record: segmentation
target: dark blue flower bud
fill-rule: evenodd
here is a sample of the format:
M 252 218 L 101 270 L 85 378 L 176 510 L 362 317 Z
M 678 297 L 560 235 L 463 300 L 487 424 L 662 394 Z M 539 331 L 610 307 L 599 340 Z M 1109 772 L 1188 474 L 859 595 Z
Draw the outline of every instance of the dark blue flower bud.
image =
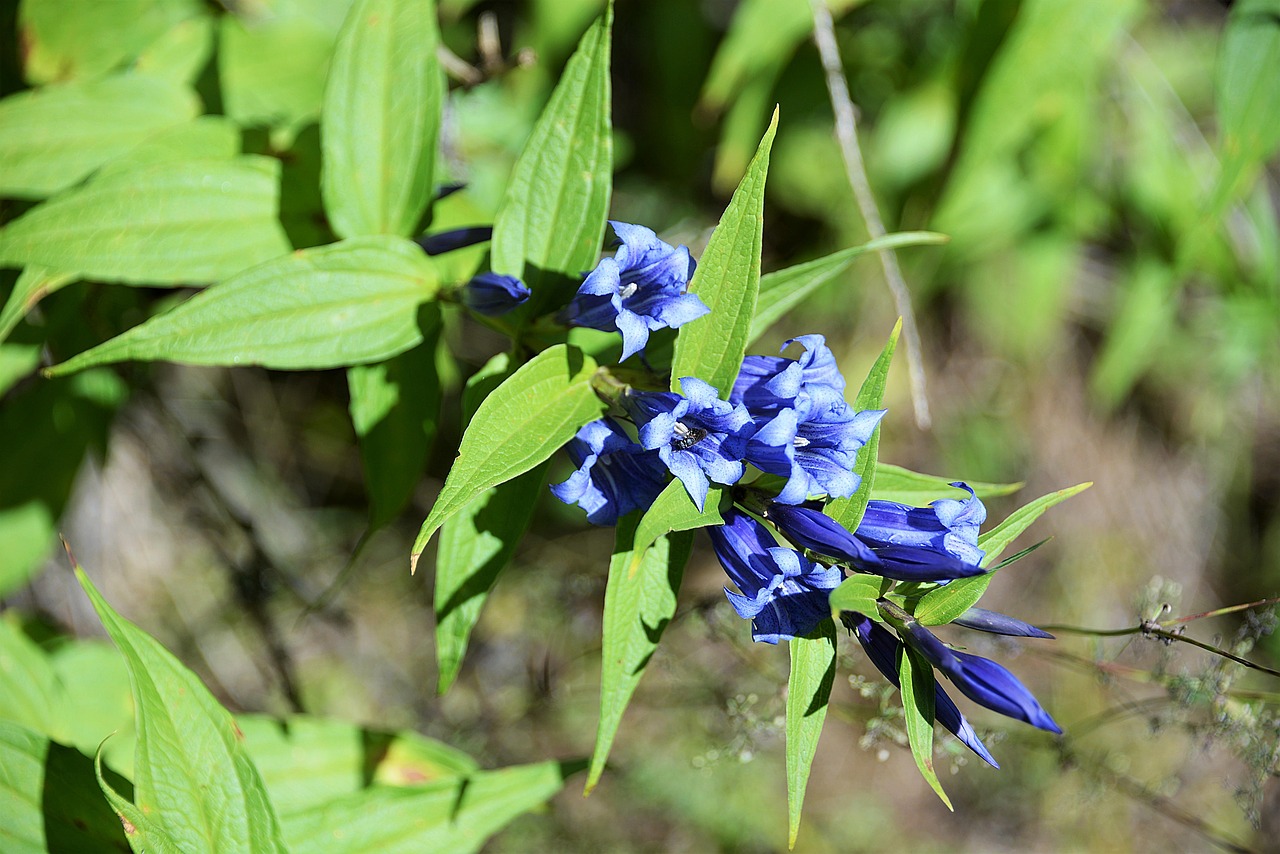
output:
M 491 226 L 472 226 L 423 235 L 414 240 L 429 256 L 438 255 L 469 246 L 488 241 L 492 238 L 493 230 Z
M 1014 617 L 975 607 L 968 610 L 951 622 L 970 629 L 1001 635 L 1053 639 L 1053 635 Z
M 504 314 L 516 308 L 528 299 L 531 292 L 517 277 L 490 272 L 486 272 L 476 276 L 460 289 L 460 301 L 470 309 L 476 313 L 488 316 L 496 316 Z

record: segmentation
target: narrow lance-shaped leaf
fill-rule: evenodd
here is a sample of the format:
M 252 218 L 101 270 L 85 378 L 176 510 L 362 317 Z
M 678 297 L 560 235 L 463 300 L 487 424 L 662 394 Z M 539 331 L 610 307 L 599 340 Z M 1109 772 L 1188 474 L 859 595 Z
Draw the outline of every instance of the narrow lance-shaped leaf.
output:
M 514 167 L 502 206 L 495 220 L 491 251 L 492 270 L 521 278 L 533 292 L 525 312 L 530 315 L 567 303 L 580 274 L 594 266 L 601 249 L 612 184 L 612 150 L 610 64 L 612 1 L 603 16 L 583 36 Z
M 217 281 L 289 251 L 290 246 L 278 221 L 280 162 L 270 157 L 244 156 L 235 158 L 161 163 L 130 170 L 112 170 L 33 209 L 0 230 L 0 266 L 40 265 L 100 281 L 161 286 L 202 284 Z
M 628 573 L 634 574 L 649 548 L 662 537 L 674 531 L 686 531 L 708 526 L 725 524 L 719 509 L 726 491 L 719 487 L 711 487 L 706 498 L 703 511 L 699 511 L 681 482 L 673 478 L 644 513 L 635 532 L 631 563 Z
M 752 330 L 759 288 L 762 244 L 764 195 L 771 147 L 777 129 L 778 113 L 776 109 L 772 120 L 745 174 L 708 243 L 689 287 L 690 292 L 697 294 L 710 310 L 709 314 L 681 327 L 676 340 L 672 369 L 672 390 L 679 392 L 679 378 L 691 376 L 704 380 L 717 388 L 722 398 L 727 398 L 740 368 Z
M 1223 171 L 1214 197 L 1212 214 L 1216 215 L 1237 195 L 1245 183 L 1280 144 L 1280 0 L 1243 0 L 1232 9 L 1218 54 L 1216 101 L 1221 124 Z
M 632 572 L 637 521 L 634 513 L 618 521 L 615 549 L 611 560 L 604 607 L 600 715 L 595 744 L 584 793 L 590 793 L 600 778 L 623 714 L 666 627 L 675 614 L 678 592 L 692 544 L 692 534 L 684 531 L 660 539 L 643 554 L 637 571 Z
M 827 711 L 836 669 L 836 634 L 834 621 L 824 620 L 809 637 L 793 639 L 790 643 L 791 666 L 786 706 L 786 758 L 789 825 L 788 848 L 794 848 L 798 834 L 805 791 Z
M 441 491 L 419 533 L 411 555 L 411 570 L 415 570 L 420 554 L 442 524 L 486 490 L 532 469 L 571 439 L 580 427 L 598 417 L 605 407 L 590 385 L 597 365 L 576 348 L 558 344 L 543 351 L 525 364 L 484 400 L 464 434 L 457 457 Z
M 828 503 L 824 512 L 851 532 L 856 531 L 873 492 L 877 470 L 880 429 L 878 423 L 868 442 L 857 451 L 854 473 L 860 477 L 859 487 L 852 497 L 833 500 Z M 881 407 L 891 361 L 901 329 L 900 318 L 894 328 L 887 343 L 863 383 L 853 405 L 856 411 L 875 410 Z
M 322 186 L 325 208 L 335 232 L 344 237 L 374 234 L 412 235 L 432 195 L 433 170 L 445 88 L 437 56 L 438 35 L 434 0 L 356 0 L 339 35 L 326 85 L 321 130 L 323 155 Z
M 904 708 L 904 720 L 910 747 L 920 773 L 950 811 L 954 809 L 939 780 L 933 762 L 933 751 L 935 691 L 933 667 L 908 645 L 903 648 L 899 660 L 899 686 Z
M 757 341 L 770 326 L 806 299 L 820 287 L 850 267 L 858 257 L 866 253 L 900 247 L 946 243 L 949 238 L 945 235 L 933 232 L 905 232 L 887 235 L 864 244 L 839 251 L 818 259 L 764 275 L 760 278 L 759 295 L 748 343 Z
M 128 820 L 144 834 L 153 828 L 185 852 L 238 850 L 264 852 L 286 850 L 276 817 L 260 778 L 244 747 L 233 717 L 219 704 L 197 678 L 150 636 L 116 614 L 78 567 L 77 576 L 106 630 L 127 660 L 136 709 L 138 736 L 134 783 L 136 811 Z
M 949 484 L 963 479 L 955 477 L 943 477 L 915 472 L 902 467 L 877 461 L 872 498 L 878 500 L 891 501 L 912 506 L 924 506 L 940 498 L 965 498 L 967 493 Z M 991 483 L 965 480 L 977 496 L 983 499 L 1011 494 L 1023 487 L 1023 483 Z
M 434 267 L 413 242 L 393 237 L 366 237 L 286 255 L 205 290 L 172 309 L 49 370 L 49 375 L 60 375 L 92 366 L 128 360 L 152 361 L 161 360 L 193 364 L 237 366 L 258 365 L 278 369 L 315 369 L 354 365 L 386 359 L 419 344 L 423 337 L 417 323 L 418 305 L 434 297 L 437 285 Z

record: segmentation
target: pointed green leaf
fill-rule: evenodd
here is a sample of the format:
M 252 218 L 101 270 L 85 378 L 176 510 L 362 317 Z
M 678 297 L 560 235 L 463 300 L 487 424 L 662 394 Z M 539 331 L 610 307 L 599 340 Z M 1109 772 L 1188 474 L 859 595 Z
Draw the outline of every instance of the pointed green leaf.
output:
M 545 463 L 516 478 L 486 491 L 465 506 L 442 526 L 436 559 L 434 593 L 438 671 L 438 693 L 444 694 L 456 678 L 469 643 L 469 639 L 488 595 L 512 557 L 531 520 L 538 498 L 542 495 L 547 471 Z
M 116 614 L 78 567 L 77 576 L 104 626 L 128 662 L 137 713 L 138 737 L 135 770 L 136 826 L 150 828 L 169 837 L 182 851 L 286 851 L 280 829 L 260 778 L 244 747 L 233 717 L 213 698 L 199 679 L 150 636 Z
M 129 848 L 120 821 L 100 795 L 94 776 L 93 761 L 78 751 L 52 741 L 38 731 L 8 720 L 0 720 L 0 781 L 4 794 L 0 799 L 0 849 L 9 854 L 44 854 L 48 852 L 128 852 Z M 127 782 L 116 776 L 117 784 L 127 787 Z
M 412 348 L 423 340 L 416 318 L 418 305 L 432 298 L 436 290 L 435 270 L 415 244 L 393 237 L 368 237 L 293 253 L 252 269 L 201 292 L 176 307 L 49 370 L 49 375 L 60 375 L 92 366 L 128 360 L 235 366 L 258 365 L 279 369 L 329 368 L 378 361 Z
M 842 582 L 831 594 L 828 602 L 834 616 L 843 611 L 856 611 L 874 618 L 879 618 L 876 600 L 881 596 L 885 583 L 882 577 L 862 574 L 853 574 Z
M 890 501 L 915 506 L 925 506 L 939 498 L 965 498 L 968 494 L 950 484 L 963 478 L 949 478 L 919 473 L 891 464 L 878 462 L 875 469 L 874 489 L 872 497 L 877 500 Z M 965 481 L 981 499 L 1008 495 L 1023 487 L 1022 483 L 1001 484 L 972 481 Z
M 44 297 L 75 281 L 76 277 L 72 274 L 64 273 L 33 265 L 25 268 L 19 276 L 0 314 L 0 341 L 3 341 L 22 319 Z
M 213 282 L 289 251 L 289 245 L 277 220 L 280 161 L 264 157 L 244 156 L 231 160 L 207 160 L 160 164 L 102 175 L 83 186 L 57 196 L 0 229 L 0 264 L 12 266 L 41 265 L 101 281 L 151 285 L 189 285 Z
M 786 705 L 786 756 L 789 827 L 788 848 L 794 848 L 799 828 L 804 797 L 811 768 L 825 719 L 836 670 L 836 635 L 834 621 L 825 620 L 809 637 L 793 639 L 790 643 L 791 664 Z
M 778 115 L 776 111 L 752 161 L 713 233 L 690 284 L 689 291 L 698 295 L 710 310 L 709 314 L 681 327 L 676 341 L 672 370 L 672 390 L 679 391 L 679 378 L 691 376 L 704 380 L 716 388 L 722 398 L 727 398 L 741 365 L 751 333 L 759 289 L 762 242 L 764 194 L 771 148 L 777 128 Z
M 370 529 L 379 529 L 397 516 L 407 503 L 420 480 L 436 430 L 441 402 L 441 385 L 436 369 L 436 351 L 441 328 L 440 312 L 436 304 L 426 304 L 419 313 L 419 325 L 422 343 L 386 361 L 347 369 L 351 416 L 359 444 L 370 502 Z
M 503 203 L 495 220 L 491 251 L 492 270 L 521 278 L 533 291 L 528 311 L 531 315 L 566 302 L 582 272 L 592 268 L 599 257 L 612 186 L 612 150 L 610 60 L 612 3 L 604 14 L 583 36 L 514 166 Z
M 554 761 L 476 773 L 468 777 L 411 787 L 371 786 L 353 795 L 316 806 L 291 818 L 289 840 L 295 851 L 340 851 L 350 854 L 417 854 L 421 852 L 447 852 L 461 854 L 478 851 L 488 838 L 518 816 L 545 803 L 563 787 L 564 779 L 573 769 Z
M 1218 53 L 1216 98 L 1222 133 L 1221 145 L 1223 168 L 1219 186 L 1215 194 L 1215 212 L 1221 210 L 1223 204 L 1235 198 L 1244 184 L 1280 145 L 1280 0 L 1243 0 L 1232 8 Z
M 623 714 L 667 626 L 675 613 L 679 588 L 692 544 L 692 534 L 685 532 L 660 538 L 642 556 L 636 572 L 632 571 L 637 553 L 633 549 L 637 527 L 636 514 L 629 514 L 618 522 L 615 549 L 611 561 L 604 605 L 600 716 L 594 749 L 584 793 L 590 793 L 600 778 Z
M 878 424 L 864 447 L 858 450 L 853 471 L 860 477 L 859 487 L 852 497 L 832 500 L 823 511 L 849 531 L 855 531 L 862 518 L 875 486 L 877 471 L 880 425 Z M 901 318 L 894 327 L 887 343 L 863 383 L 853 405 L 856 411 L 874 410 L 881 408 L 889 370 L 901 328 Z
M 0 101 L 0 195 L 25 198 L 44 198 L 76 184 L 100 166 L 159 133 L 192 119 L 199 113 L 199 101 L 189 88 L 145 75 L 122 74 L 95 81 L 74 82 L 18 93 Z
M 979 535 L 978 545 L 987 552 L 982 562 L 983 567 L 990 567 L 1009 544 L 1010 544 L 1048 509 L 1085 490 L 1092 486 L 1092 482 L 1086 482 L 1045 495 L 1027 504 L 1015 511 L 997 526 Z
M 411 554 L 411 569 L 415 569 L 421 553 L 439 526 L 484 492 L 533 468 L 566 443 L 582 426 L 598 417 L 605 407 L 590 385 L 597 365 L 578 350 L 561 344 L 543 351 L 526 363 L 485 399 L 476 412 L 461 441 L 459 452 L 442 490 L 421 529 Z
M 904 647 L 899 659 L 899 681 L 904 710 L 905 726 L 910 747 L 920 773 L 950 811 L 954 809 L 937 776 L 933 762 L 934 711 L 935 695 L 933 668 L 909 645 Z
M 703 511 L 699 511 L 688 494 L 682 482 L 673 478 L 644 513 L 635 532 L 631 563 L 628 571 L 634 574 L 649 548 L 661 537 L 675 531 L 686 531 L 708 526 L 725 524 L 719 509 L 726 492 L 722 487 L 711 487 L 705 499 Z
M 905 232 L 886 235 L 864 244 L 839 251 L 818 259 L 764 275 L 760 279 L 758 300 L 747 344 L 754 343 L 777 321 L 826 283 L 849 268 L 860 255 L 885 249 L 945 243 L 950 239 L 945 235 L 933 232 Z
M 428 0 L 356 0 L 339 34 L 325 91 L 321 130 L 323 154 L 322 187 L 325 207 L 334 231 L 344 237 L 374 234 L 413 235 L 434 191 L 433 172 L 445 90 L 443 74 L 436 57 L 439 39 L 434 1 Z

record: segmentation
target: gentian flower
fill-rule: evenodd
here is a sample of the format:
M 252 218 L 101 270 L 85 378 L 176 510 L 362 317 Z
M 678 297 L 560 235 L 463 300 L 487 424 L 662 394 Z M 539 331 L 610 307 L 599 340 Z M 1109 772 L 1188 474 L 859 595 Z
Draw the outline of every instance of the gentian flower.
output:
M 874 549 L 814 506 L 792 506 L 776 502 L 765 508 L 764 514 L 792 542 L 804 548 L 849 564 L 858 570 L 902 581 L 941 581 L 981 574 L 985 571 L 976 563 L 967 563 L 947 553 L 910 546 L 884 546 Z
M 744 408 L 719 399 L 716 389 L 700 379 L 685 377 L 681 381 L 685 396 L 667 392 L 628 392 L 620 402 L 638 427 L 640 443 L 645 450 L 656 450 L 663 464 L 682 482 L 698 509 L 702 511 L 711 480 L 721 484 L 733 484 L 745 473 L 742 460 L 753 423 Z
M 1014 617 L 975 607 L 971 607 L 951 622 L 978 631 L 1009 636 L 1054 639 L 1053 635 Z
M 554 495 L 567 504 L 576 504 L 586 511 L 588 520 L 593 524 L 605 526 L 616 524 L 618 518 L 636 509 L 649 507 L 666 485 L 666 471 L 656 454 L 646 452 L 638 445 L 611 419 L 605 418 L 586 424 L 565 447 L 578 469 L 564 482 L 550 487 Z
M 727 574 L 741 593 L 724 590 L 736 612 L 745 619 L 752 619 L 752 636 L 755 641 L 771 643 L 803 636 L 814 630 L 831 613 L 828 603 L 830 592 L 841 583 L 842 573 L 836 568 L 825 568 L 793 550 L 779 547 L 767 528 L 746 514 L 731 510 L 725 514 L 725 525 L 707 528 L 715 551 Z
M 969 564 L 979 565 L 986 553 L 976 545 L 979 527 L 986 518 L 986 508 L 968 485 L 962 482 L 952 482 L 952 486 L 967 490 L 971 497 L 963 500 L 943 499 L 932 502 L 929 507 L 914 507 L 887 501 L 870 501 L 855 534 L 861 540 L 874 548 L 894 546 L 907 546 L 950 555 Z
M 507 313 L 525 302 L 530 296 L 530 291 L 517 277 L 490 272 L 486 272 L 475 276 L 459 290 L 459 300 L 474 312 L 487 316 L 497 316 Z
M 686 246 L 673 247 L 658 238 L 654 232 L 646 227 L 618 222 L 610 222 L 621 243 L 613 258 L 604 258 L 584 281 L 561 317 L 566 323 L 608 331 L 619 331 L 623 338 L 622 361 L 644 349 L 652 329 L 677 328 L 708 313 L 709 309 L 697 295 L 685 293 L 696 266 Z
M 832 352 L 826 347 L 824 335 L 812 334 L 790 339 L 783 344 L 782 352 L 794 343 L 800 343 L 805 349 L 798 359 L 752 355 L 745 358 L 729 397 L 730 402 L 743 403 L 753 415 L 773 411 L 793 405 L 796 398 L 805 387 L 825 386 L 842 393 L 847 384 L 839 370 Z
M 905 624 L 906 635 L 904 639 L 920 652 L 933 666 L 946 675 L 961 692 L 975 702 L 1001 714 L 1023 721 L 1041 729 L 1061 735 L 1062 730 L 1045 711 L 1026 687 L 1011 673 L 1000 665 L 986 658 L 953 650 L 941 641 L 922 625 L 913 620 Z
M 857 612 L 849 612 L 844 615 L 846 624 L 851 628 L 870 660 L 895 687 L 900 687 L 898 660 L 903 648 L 902 642 L 893 634 L 868 617 Z M 993 767 L 1000 768 L 972 727 L 939 683 L 935 679 L 935 719 L 980 757 Z
M 428 256 L 435 256 L 469 246 L 488 241 L 492 238 L 493 226 L 473 226 L 422 235 L 414 240 L 424 251 Z

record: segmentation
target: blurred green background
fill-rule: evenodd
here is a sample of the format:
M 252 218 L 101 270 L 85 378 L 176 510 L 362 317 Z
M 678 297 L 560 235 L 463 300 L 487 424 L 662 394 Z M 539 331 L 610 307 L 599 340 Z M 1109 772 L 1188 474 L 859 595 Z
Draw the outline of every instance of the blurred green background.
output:
M 993 585 L 987 605 L 1038 622 L 1121 629 L 1170 607 L 1187 615 L 1280 593 L 1280 240 L 1275 149 L 1280 137 L 1280 8 L 1274 3 L 1000 0 L 868 2 L 831 2 L 869 176 L 888 230 L 940 230 L 951 243 L 899 251 L 920 327 L 933 427 L 916 427 L 901 349 L 889 387 L 880 458 L 923 471 L 983 481 L 1026 481 L 1022 494 L 989 503 L 993 521 L 1034 496 L 1090 479 L 1096 486 L 1047 515 L 1026 539 L 1055 538 Z M 78 283 L 48 297 L 1 346 L 0 579 L 7 616 L 47 645 L 100 630 L 52 544 L 62 530 L 109 600 L 192 666 L 232 710 L 319 713 L 386 728 L 411 727 L 471 752 L 489 766 L 586 755 L 594 741 L 601 611 L 611 531 L 585 530 L 578 511 L 548 500 L 487 606 L 457 685 L 436 697 L 429 567 L 410 578 L 407 551 L 456 451 L 459 383 L 503 342 L 450 313 L 445 336 L 461 367 L 446 374 L 446 414 L 413 505 L 360 550 L 346 582 L 318 608 L 360 543 L 368 516 L 343 374 L 134 365 L 51 383 L 30 372 L 137 322 L 173 298 L 172 292 Z M 1061 635 L 1056 643 L 973 642 L 1017 671 L 1068 732 L 1062 743 L 979 710 L 969 715 L 1004 767 L 987 769 L 946 741 L 939 769 L 957 809 L 950 815 L 918 777 L 888 691 L 849 640 L 815 768 L 797 850 L 1211 850 L 1232 844 L 1276 850 L 1280 836 L 1280 685 L 1180 645 Z M 791 265 L 868 239 L 841 162 L 807 0 L 617 0 L 613 59 L 617 170 L 612 218 L 645 224 L 700 253 L 776 102 L 782 112 L 766 197 L 765 270 Z M 544 813 L 523 817 L 491 843 L 492 851 L 776 851 L 787 844 L 782 739 L 786 651 L 753 643 L 720 592 L 724 574 L 701 542 L 687 572 L 681 606 L 622 725 L 609 774 L 587 800 L 572 782 Z M 49 1 L 4 5 L 0 94 L 128 66 L 188 76 L 206 108 L 243 128 L 244 148 L 283 160 L 282 218 L 296 248 L 330 240 L 316 189 L 319 104 L 329 52 L 347 5 L 339 0 L 246 0 L 232 4 Z M 579 35 L 604 6 L 600 0 L 440 1 L 445 43 L 457 61 L 443 139 L 449 178 L 468 187 L 436 206 L 433 228 L 492 222 L 510 167 Z M 773 329 L 766 350 L 799 333 L 824 333 L 853 384 L 866 372 L 897 318 L 878 263 L 867 257 Z M 1268 618 L 1236 615 L 1191 623 L 1189 633 L 1277 666 L 1280 652 Z M 30 201 L 2 201 L 0 223 L 22 213 Z M 459 277 L 481 256 L 457 252 Z M 0 294 L 10 290 L 17 271 L 0 271 Z

